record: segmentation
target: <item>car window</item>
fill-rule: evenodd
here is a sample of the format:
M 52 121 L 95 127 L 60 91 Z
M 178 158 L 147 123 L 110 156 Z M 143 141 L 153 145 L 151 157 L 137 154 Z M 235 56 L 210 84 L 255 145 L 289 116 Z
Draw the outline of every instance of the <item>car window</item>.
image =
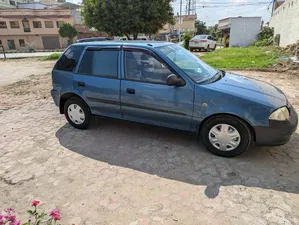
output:
M 71 46 L 71 47 L 66 50 L 66 51 L 60 58 L 56 65 L 56 67 L 55 69 L 64 71 L 73 72 L 74 72 L 75 69 L 79 59 L 85 46 Z
M 83 74 L 97 76 L 106 77 L 117 78 L 118 74 L 118 55 L 119 51 L 117 50 L 108 49 L 98 50 L 87 49 L 85 52 L 80 64 L 78 73 Z
M 212 37 L 210 36 L 207 37 L 209 38 L 207 39 L 212 40 Z
M 130 51 L 126 50 L 128 51 L 125 51 L 125 75 L 126 79 L 131 80 L 142 81 L 146 82 L 155 83 L 166 84 L 167 82 L 167 78 L 172 72 L 162 63 L 152 55 L 144 51 L 140 51 L 136 50 Z
M 207 37 L 207 35 L 198 35 L 193 38 L 194 39 L 198 40 L 202 39 L 206 39 Z

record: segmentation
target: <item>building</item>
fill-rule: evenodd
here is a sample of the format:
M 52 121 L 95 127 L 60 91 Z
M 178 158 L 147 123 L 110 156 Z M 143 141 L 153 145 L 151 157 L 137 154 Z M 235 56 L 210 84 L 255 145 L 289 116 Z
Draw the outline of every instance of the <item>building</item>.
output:
M 63 48 L 67 46 L 67 39 L 61 38 L 58 33 L 58 29 L 64 22 L 74 24 L 74 21 L 71 15 L 71 11 L 68 9 L 0 9 L 0 42 L 6 50 L 18 50 L 41 49 L 56 49 Z
M 273 8 L 272 15 L 271 17 L 269 26 L 274 28 L 274 36 L 278 37 L 279 46 L 283 47 L 290 44 L 296 43 L 297 40 L 299 40 L 299 1 L 297 0 L 288 0 L 284 2 L 277 2 L 277 0 L 276 0 Z
M 221 31 L 225 41 L 228 38 L 229 46 L 230 47 L 247 46 L 251 44 L 255 41 L 256 41 L 261 28 L 261 17 L 230 17 L 218 21 L 218 27 Z
M 187 32 L 192 34 L 193 35 L 196 33 L 195 22 L 197 18 L 197 15 L 182 15 L 181 18 L 181 23 L 180 21 L 180 17 L 178 16 L 175 17 L 175 23 L 174 25 L 168 24 L 168 23 L 164 25 L 164 27 L 160 30 L 158 32 L 160 36 L 164 36 L 168 35 L 179 34 L 179 30 L 181 30 L 181 33 L 185 33 Z
M 23 3 L 29 3 L 34 1 L 32 0 L 0 0 L 0 8 L 16 8 L 18 4 Z

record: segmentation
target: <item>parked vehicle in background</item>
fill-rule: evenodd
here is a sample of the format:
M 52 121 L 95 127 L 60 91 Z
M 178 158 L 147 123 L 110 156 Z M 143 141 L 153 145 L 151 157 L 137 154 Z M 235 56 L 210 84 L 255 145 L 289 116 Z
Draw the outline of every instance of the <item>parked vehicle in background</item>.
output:
M 77 40 L 77 43 L 88 42 L 103 41 L 112 40 L 111 38 L 105 37 L 92 37 L 90 38 L 86 38 Z
M 217 155 L 229 157 L 237 156 L 247 150 L 252 142 L 261 145 L 281 145 L 287 143 L 297 127 L 298 119 L 296 112 L 282 91 L 270 84 L 213 68 L 206 64 L 193 54 L 176 44 L 165 42 L 108 41 L 106 42 L 97 42 L 77 43 L 70 46 L 62 55 L 57 62 L 52 71 L 53 87 L 51 94 L 55 103 L 71 125 L 76 128 L 85 129 L 90 125 L 93 115 L 110 117 L 194 132 L 200 137 L 208 150 Z
M 211 36 L 209 35 L 196 35 L 190 40 L 189 45 L 189 50 L 192 51 L 197 49 L 198 50 L 204 50 L 206 51 L 211 50 L 215 50 L 217 46 L 216 40 Z

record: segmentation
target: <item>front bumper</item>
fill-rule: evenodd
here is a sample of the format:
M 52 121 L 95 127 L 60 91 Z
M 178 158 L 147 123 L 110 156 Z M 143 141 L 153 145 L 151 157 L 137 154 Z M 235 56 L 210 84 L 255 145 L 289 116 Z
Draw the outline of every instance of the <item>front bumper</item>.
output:
M 278 121 L 270 120 L 269 122 L 269 126 L 267 127 L 254 127 L 255 132 L 256 136 L 256 145 L 261 145 L 274 146 L 286 144 L 290 139 L 292 134 L 296 131 L 298 123 L 298 116 L 296 112 L 292 106 L 291 105 L 289 106 L 290 112 L 290 120 L 286 121 Z

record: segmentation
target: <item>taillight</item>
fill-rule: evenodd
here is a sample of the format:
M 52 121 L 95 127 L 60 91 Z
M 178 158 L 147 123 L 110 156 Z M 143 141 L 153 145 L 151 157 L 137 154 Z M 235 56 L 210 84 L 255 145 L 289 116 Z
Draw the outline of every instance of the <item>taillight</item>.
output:
M 207 40 L 200 40 L 200 42 L 207 42 Z

